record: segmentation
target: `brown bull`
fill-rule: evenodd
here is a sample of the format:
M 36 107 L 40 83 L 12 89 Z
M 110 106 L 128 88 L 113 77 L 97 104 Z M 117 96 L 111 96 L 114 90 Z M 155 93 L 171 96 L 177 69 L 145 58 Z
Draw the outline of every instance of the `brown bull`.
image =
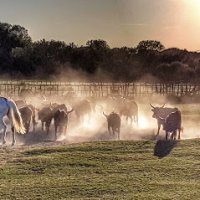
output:
M 163 130 L 167 131 L 166 132 L 166 140 L 168 137 L 168 132 L 173 132 L 173 131 L 177 125 L 181 126 L 181 112 L 176 108 L 172 108 L 164 107 L 164 105 L 161 107 L 155 107 L 150 104 L 152 108 L 153 115 L 151 116 L 156 119 L 157 119 L 158 128 L 157 131 L 157 137 L 158 137 L 161 125 L 163 126 Z M 179 114 L 175 114 L 177 115 L 174 119 L 174 114 L 171 113 L 176 113 L 178 110 Z
M 90 102 L 87 100 L 82 100 L 80 101 L 73 106 L 74 110 L 79 122 L 83 122 L 84 120 L 84 118 L 87 114 L 89 119 L 89 121 L 92 113 L 92 108 Z
M 50 107 L 43 107 L 42 109 L 38 111 L 38 119 L 41 120 L 42 127 L 42 131 L 44 131 L 44 125 L 47 133 L 48 135 L 50 127 L 50 126 L 52 119 L 53 115 L 52 117 L 52 110 L 54 110 Z
M 66 104 L 57 104 L 55 103 L 43 108 L 38 112 L 38 119 L 41 120 L 42 124 L 42 130 L 44 130 L 44 124 L 46 129 L 47 134 L 49 134 L 50 126 L 53 118 L 55 123 L 55 118 L 54 118 L 55 114 L 58 110 L 62 110 L 66 112 L 67 113 L 68 113 L 67 108 L 65 105 Z
M 119 106 L 118 104 L 119 108 L 119 112 L 120 116 L 125 116 L 126 118 L 127 123 L 128 123 L 128 119 L 132 120 L 131 121 L 131 125 L 133 122 L 134 121 L 138 126 L 138 106 L 136 102 L 134 101 L 127 100 L 129 101 L 123 100 Z
M 30 128 L 30 124 L 32 120 L 33 113 L 31 108 L 29 106 L 25 106 L 19 109 L 22 119 L 25 129 L 26 129 L 26 133 L 28 133 Z

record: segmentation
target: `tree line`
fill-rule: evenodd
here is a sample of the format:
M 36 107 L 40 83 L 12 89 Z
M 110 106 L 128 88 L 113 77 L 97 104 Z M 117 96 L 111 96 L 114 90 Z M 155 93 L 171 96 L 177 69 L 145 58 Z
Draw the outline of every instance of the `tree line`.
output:
M 54 80 L 60 78 L 73 80 L 81 77 L 84 81 L 87 77 L 89 81 L 121 81 L 125 82 L 142 81 L 150 82 L 155 80 L 165 82 L 173 81 L 180 82 L 200 82 L 200 53 L 187 51 L 186 49 L 172 48 L 165 48 L 163 44 L 159 41 L 151 40 L 147 40 L 141 41 L 137 46 L 130 48 L 131 47 L 111 48 L 106 41 L 100 39 L 87 41 L 84 46 L 79 46 L 73 43 L 66 44 L 65 42 L 52 40 L 48 41 L 44 39 L 39 41 L 33 42 L 26 29 L 19 25 L 13 25 L 6 23 L 0 23 L 0 78 L 25 79 L 43 79 Z

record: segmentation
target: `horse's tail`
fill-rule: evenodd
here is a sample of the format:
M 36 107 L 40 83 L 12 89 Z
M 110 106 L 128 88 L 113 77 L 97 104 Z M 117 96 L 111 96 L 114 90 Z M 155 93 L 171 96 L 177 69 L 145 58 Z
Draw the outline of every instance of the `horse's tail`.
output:
M 23 119 L 22 121 L 21 115 L 16 105 L 13 101 L 9 100 L 11 101 L 8 101 L 9 105 L 9 110 L 12 122 L 14 127 L 16 131 L 17 132 L 23 134 L 27 133 L 26 132 L 26 130 L 23 124 Z

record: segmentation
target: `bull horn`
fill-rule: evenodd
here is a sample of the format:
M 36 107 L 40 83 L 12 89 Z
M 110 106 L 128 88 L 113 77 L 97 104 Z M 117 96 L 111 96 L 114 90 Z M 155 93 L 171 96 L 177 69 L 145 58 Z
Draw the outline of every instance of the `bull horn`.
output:
M 155 109 L 155 108 L 150 102 L 150 106 Z
M 71 110 L 66 113 L 68 114 L 74 111 L 73 107 Z
M 107 119 L 108 115 L 106 115 L 103 111 L 103 114 Z

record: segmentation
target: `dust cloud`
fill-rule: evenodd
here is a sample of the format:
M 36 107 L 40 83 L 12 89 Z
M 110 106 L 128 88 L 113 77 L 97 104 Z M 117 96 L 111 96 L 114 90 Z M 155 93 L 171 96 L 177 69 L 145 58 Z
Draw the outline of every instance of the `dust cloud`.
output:
M 145 97 L 135 97 L 134 99 L 137 104 L 139 109 L 138 114 L 138 126 L 134 121 L 132 125 L 130 120 L 127 121 L 125 117 L 121 116 L 121 125 L 120 140 L 146 140 L 165 139 L 165 133 L 161 127 L 159 138 L 156 138 L 157 128 L 157 123 L 156 119 L 152 118 L 151 104 L 159 107 L 165 105 L 165 107 L 176 107 L 182 112 L 182 123 L 183 131 L 181 134 L 181 139 L 200 138 L 200 126 L 199 122 L 200 114 L 200 104 L 191 103 L 189 98 L 182 103 L 178 102 L 178 103 L 171 102 L 168 98 L 162 95 L 155 94 Z M 59 135 L 57 142 L 74 143 L 93 141 L 100 141 L 115 140 L 117 139 L 109 135 L 107 127 L 107 120 L 103 113 L 109 114 L 114 111 L 114 112 L 118 113 L 117 106 L 114 102 L 113 98 L 109 97 L 100 97 L 95 99 L 95 110 L 90 115 L 84 115 L 82 122 L 78 121 L 75 111 L 69 114 L 69 118 L 67 132 Z M 32 104 L 36 109 L 36 117 L 37 125 L 36 130 L 34 133 L 31 125 L 30 132 L 23 136 L 21 135 L 17 135 L 17 144 L 23 144 L 27 145 L 32 144 L 37 144 L 43 142 L 55 142 L 54 133 L 54 124 L 52 120 L 49 134 L 41 130 L 41 121 L 38 120 L 37 111 L 46 106 L 50 106 L 52 103 L 65 104 L 70 111 L 73 107 L 75 102 L 82 100 L 84 98 L 71 96 L 70 95 L 60 96 L 54 95 L 48 96 L 44 94 L 34 94 L 25 96 L 25 104 Z M 79 77 L 80 81 L 80 76 L 79 72 L 70 72 L 71 75 Z M 8 130 L 8 142 L 10 141 L 11 135 L 10 127 Z M 91 101 L 91 97 L 87 97 L 86 100 Z M 21 97 L 13 99 L 16 100 Z M 10 123 L 6 120 L 8 124 Z

